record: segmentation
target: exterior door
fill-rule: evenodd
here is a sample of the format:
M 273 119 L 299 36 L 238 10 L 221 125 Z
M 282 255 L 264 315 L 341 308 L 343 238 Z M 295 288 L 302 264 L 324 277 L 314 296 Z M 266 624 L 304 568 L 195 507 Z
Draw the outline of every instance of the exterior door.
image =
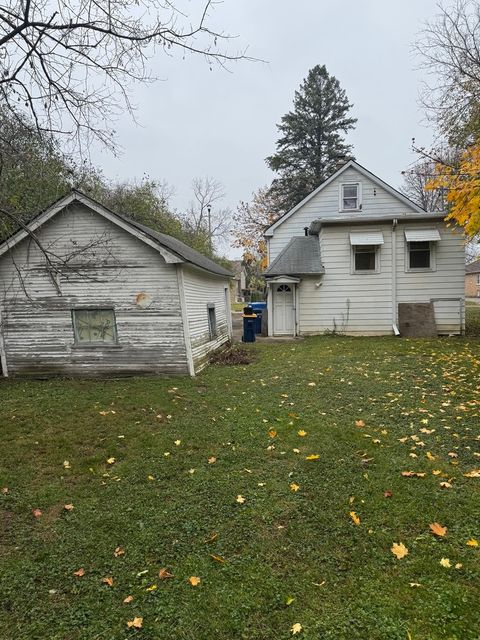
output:
M 274 295 L 274 335 L 292 335 L 294 330 L 294 317 L 293 294 L 293 285 L 285 284 L 280 284 L 275 286 Z

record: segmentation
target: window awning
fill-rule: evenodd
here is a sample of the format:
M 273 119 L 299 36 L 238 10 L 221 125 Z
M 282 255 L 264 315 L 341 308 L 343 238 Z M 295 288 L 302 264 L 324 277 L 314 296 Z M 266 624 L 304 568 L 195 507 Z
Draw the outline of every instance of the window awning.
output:
M 405 237 L 408 242 L 419 242 L 436 241 L 440 241 L 441 237 L 439 231 L 434 228 L 429 229 L 405 230 Z
M 365 231 L 361 232 L 350 232 L 350 243 L 352 246 L 371 245 L 380 245 L 384 243 L 383 235 L 381 231 Z

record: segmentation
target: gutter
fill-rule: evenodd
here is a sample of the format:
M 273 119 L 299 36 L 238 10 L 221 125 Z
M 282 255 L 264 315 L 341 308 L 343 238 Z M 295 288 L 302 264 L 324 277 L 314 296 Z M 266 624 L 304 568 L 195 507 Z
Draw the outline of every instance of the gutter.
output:
M 2 308 L 0 302 L 0 362 L 2 374 L 3 377 L 8 377 L 8 371 L 6 355 L 4 336 L 4 326 L 2 322 Z

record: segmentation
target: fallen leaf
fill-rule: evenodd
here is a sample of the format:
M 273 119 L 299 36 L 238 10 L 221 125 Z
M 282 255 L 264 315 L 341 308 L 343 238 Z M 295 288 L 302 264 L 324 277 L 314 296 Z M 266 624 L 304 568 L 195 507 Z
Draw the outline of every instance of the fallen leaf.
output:
M 181 440 L 175 440 L 174 443 L 177 447 L 178 446 L 181 444 Z
M 129 595 L 130 596 L 125 597 L 123 601 L 124 604 L 127 604 L 134 600 L 133 596 Z
M 286 606 L 290 606 L 294 601 L 296 599 L 290 596 L 288 598 L 287 596 L 286 603 L 285 601 Z
M 141 617 L 136 617 L 132 620 L 131 621 L 127 621 L 127 627 L 130 628 L 142 628 L 143 618 Z
M 440 565 L 445 568 L 449 568 L 452 566 L 450 560 L 447 558 L 442 558 L 439 562 Z
M 67 460 L 66 459 L 63 463 L 63 467 L 66 469 L 71 469 L 71 466 L 69 461 Z
M 152 585 L 146 588 L 146 592 L 152 592 L 156 590 L 157 589 L 157 585 L 156 584 L 152 584 Z
M 199 577 L 195 576 L 192 576 L 188 578 L 188 582 L 194 587 L 200 584 L 201 580 Z
M 411 582 L 409 583 L 410 587 L 417 588 L 423 586 L 420 583 L 416 582 Z
M 215 561 L 221 564 L 226 564 L 227 561 L 223 558 L 220 556 L 214 554 L 210 554 L 210 557 Z
M 108 464 L 111 465 L 115 463 L 116 461 L 117 460 L 113 457 L 111 457 L 106 460 L 107 465 Z
M 431 452 L 427 451 L 426 456 L 428 460 L 433 461 L 436 459 L 436 455 L 435 457 Z
M 393 543 L 391 548 L 391 552 L 398 558 L 396 559 L 401 559 L 405 557 L 409 552 L 407 547 L 402 543 Z
M 307 434 L 308 433 L 304 430 L 302 429 L 297 432 L 298 436 L 303 437 L 305 437 Z
M 166 568 L 162 568 L 159 570 L 158 577 L 163 580 L 165 579 L 172 578 L 173 576 Z
M 238 495 L 236 499 L 236 502 L 241 504 L 245 503 L 246 499 L 241 495 Z
M 148 475 L 147 478 L 150 482 L 151 481 L 155 480 L 154 476 L 152 475 Z
M 293 482 L 289 485 L 291 490 L 291 491 L 296 492 L 300 489 L 300 486 L 297 484 Z
M 437 469 L 436 470 L 432 470 L 432 474 L 435 476 L 441 475 L 442 473 L 442 471 Z
M 384 495 L 385 498 L 389 498 L 393 496 L 393 495 L 392 491 L 388 490 L 386 491 L 385 491 L 383 495 Z
M 74 576 L 77 577 L 83 577 L 85 574 L 85 570 L 83 567 L 73 573 Z
M 312 454 L 308 456 L 307 455 L 305 459 L 308 460 L 316 460 L 320 458 L 320 455 L 314 454 Z
M 188 473 L 192 475 L 194 474 L 196 470 L 195 468 L 192 468 L 188 470 Z
M 213 531 L 207 539 L 205 539 L 204 543 L 208 543 L 212 542 L 218 538 L 218 533 L 214 532 Z
M 461 563 L 456 563 L 454 568 L 457 569 L 457 570 L 462 568 L 463 566 L 463 564 Z
M 105 577 L 103 578 L 102 579 L 102 583 L 103 583 L 111 587 L 112 585 L 113 587 L 113 578 L 111 577 Z
M 123 555 L 125 554 L 125 550 L 121 547 L 116 547 L 114 551 L 114 557 L 118 557 Z
M 355 525 L 359 526 L 361 521 L 360 520 L 359 516 L 357 515 L 355 511 L 350 511 L 349 515 L 350 515 L 351 518 Z
M 479 545 L 479 542 L 475 539 L 473 538 L 471 538 L 466 542 L 467 546 L 476 547 L 480 546 Z
M 272 429 L 273 430 L 269 430 L 268 434 L 270 438 L 275 438 L 277 434 L 277 431 Z
M 40 518 L 42 515 L 42 511 L 39 509 L 37 508 L 32 510 L 33 516 L 36 518 Z
M 358 427 L 363 427 L 365 426 L 365 422 L 364 421 L 360 419 L 355 421 L 355 426 Z
M 450 482 L 444 481 L 442 482 L 440 482 L 440 487 L 445 488 L 452 488 L 452 484 Z
M 464 473 L 464 477 L 471 478 L 480 478 L 480 469 L 475 469 L 471 471 Z
M 3 487 L 1 491 L 1 493 L 5 495 L 6 494 L 8 494 L 9 490 L 9 488 L 7 487 Z
M 443 537 L 446 535 L 447 531 L 447 527 L 443 527 L 443 526 L 436 522 L 429 525 L 430 529 L 434 535 L 438 536 L 439 537 Z
M 301 632 L 303 628 L 301 624 L 300 623 L 296 623 L 292 625 L 291 630 L 292 635 L 295 635 Z
M 217 460 L 215 456 L 212 456 L 208 458 L 208 464 L 214 464 L 216 461 Z
M 307 386 L 311 387 L 315 387 L 316 385 L 316 383 L 314 382 L 309 382 Z
M 73 511 L 74 509 L 74 505 L 69 503 L 64 505 L 64 510 L 69 511 Z
M 404 477 L 417 477 L 421 478 L 425 477 L 426 473 L 424 472 L 404 471 L 400 474 Z

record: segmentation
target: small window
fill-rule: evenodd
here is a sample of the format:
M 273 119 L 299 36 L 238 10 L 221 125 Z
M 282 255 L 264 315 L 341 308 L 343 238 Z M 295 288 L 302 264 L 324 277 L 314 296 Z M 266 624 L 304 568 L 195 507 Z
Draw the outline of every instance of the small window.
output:
M 480 285 L 480 272 L 477 276 L 477 285 Z
M 357 183 L 350 184 L 341 184 L 341 211 L 356 210 L 360 210 L 360 185 Z
M 209 333 L 210 340 L 214 340 L 217 335 L 216 315 L 215 308 L 215 304 L 207 304 L 208 319 L 208 323 Z
M 81 344 L 109 344 L 116 343 L 117 339 L 115 316 L 113 309 L 73 309 L 72 314 L 75 342 Z
M 409 269 L 430 269 L 431 265 L 431 251 L 430 242 L 426 241 L 408 242 L 409 265 Z
M 377 245 L 358 245 L 353 247 L 354 255 L 354 272 L 376 271 L 376 263 Z

